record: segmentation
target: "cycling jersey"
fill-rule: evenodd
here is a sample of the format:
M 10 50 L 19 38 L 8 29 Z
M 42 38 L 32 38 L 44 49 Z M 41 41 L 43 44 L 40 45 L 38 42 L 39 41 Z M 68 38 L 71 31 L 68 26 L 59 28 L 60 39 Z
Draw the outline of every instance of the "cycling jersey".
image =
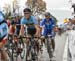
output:
M 24 16 L 21 20 L 21 24 L 26 24 L 24 25 L 30 24 L 28 25 L 32 24 L 33 26 L 28 27 L 27 30 L 25 29 L 28 34 L 34 35 L 36 31 L 34 25 L 38 24 L 37 20 L 33 17 L 35 16 L 31 16 L 29 20 L 27 20 Z
M 37 20 L 33 17 L 35 16 L 31 16 L 29 20 L 27 20 L 24 16 L 21 20 L 21 24 L 29 24 L 33 23 L 34 24 L 38 24 Z
M 53 19 L 52 18 L 48 19 L 50 20 L 44 19 L 41 21 L 40 26 L 44 26 L 43 34 L 41 35 L 45 35 L 45 36 L 49 34 L 53 34 L 53 31 L 52 31 L 55 25 L 55 23 Z
M 20 21 L 19 19 L 16 23 L 14 20 L 10 23 L 13 25 L 13 32 L 16 32 L 17 35 L 19 35 L 20 29 Z
M 7 39 L 8 31 L 8 26 L 5 20 L 4 19 L 4 18 L 1 12 L 0 13 L 0 43 L 1 41 L 4 45 L 5 44 L 7 40 L 5 39 Z

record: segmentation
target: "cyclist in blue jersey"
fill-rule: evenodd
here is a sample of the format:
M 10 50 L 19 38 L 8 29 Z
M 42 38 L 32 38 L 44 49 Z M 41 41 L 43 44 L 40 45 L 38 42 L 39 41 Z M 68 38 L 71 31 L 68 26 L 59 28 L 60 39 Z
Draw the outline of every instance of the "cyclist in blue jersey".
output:
M 8 37 L 8 26 L 4 18 L 4 16 L 2 12 L 0 10 L 0 61 L 8 61 L 8 55 L 6 51 L 5 52 L 5 47 L 4 46 L 6 45 Z
M 29 8 L 25 8 L 23 12 L 24 12 L 24 16 L 22 17 L 22 19 L 21 19 L 21 30 L 20 30 L 20 34 L 21 36 L 25 36 L 25 35 L 29 37 L 33 38 L 34 36 L 40 36 L 40 29 L 37 21 L 35 18 L 32 14 L 31 10 Z M 27 48 L 27 53 L 26 56 L 29 56 L 30 54 L 29 53 L 31 51 L 31 47 L 29 47 L 30 46 L 30 43 L 31 41 L 29 39 L 26 40 L 26 44 L 28 48 Z M 38 39 L 35 44 L 36 44 L 36 47 L 37 47 L 37 52 L 39 50 L 39 43 L 38 43 Z M 26 59 L 27 61 L 32 61 L 28 59 L 28 57 L 26 57 Z M 26 34 L 23 33 L 26 32 Z M 27 31 L 27 32 L 26 31 Z
M 55 21 L 51 18 L 51 14 L 48 12 L 46 12 L 45 15 L 45 19 L 43 19 L 40 23 L 40 27 L 42 27 L 42 31 L 43 31 L 42 35 L 45 36 L 49 35 L 47 34 L 52 35 L 53 38 L 55 35 L 54 31 L 55 25 Z M 55 50 L 55 43 L 54 39 L 51 40 L 53 51 Z
M 31 10 L 29 8 L 26 8 L 23 10 L 24 14 L 24 15 L 21 20 L 21 26 L 20 35 L 24 35 L 25 27 L 27 24 L 33 24 L 36 29 L 36 34 L 34 35 L 40 35 L 40 31 L 38 23 L 34 16 L 32 14 Z M 32 33 L 33 33 L 33 32 L 32 31 Z

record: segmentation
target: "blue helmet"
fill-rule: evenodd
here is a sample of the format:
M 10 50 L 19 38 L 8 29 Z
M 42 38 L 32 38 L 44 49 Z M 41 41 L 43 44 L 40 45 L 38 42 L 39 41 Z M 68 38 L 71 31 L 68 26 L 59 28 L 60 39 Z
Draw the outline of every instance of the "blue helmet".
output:
M 0 10 L 0 22 L 2 22 L 4 20 L 4 16 L 2 12 Z

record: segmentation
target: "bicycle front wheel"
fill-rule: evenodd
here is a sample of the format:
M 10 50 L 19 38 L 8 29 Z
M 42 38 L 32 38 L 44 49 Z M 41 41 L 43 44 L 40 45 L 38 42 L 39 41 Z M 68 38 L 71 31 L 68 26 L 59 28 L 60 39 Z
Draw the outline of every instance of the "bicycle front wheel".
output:
M 47 51 L 49 55 L 49 58 L 52 58 L 53 56 L 52 47 L 51 43 L 51 39 L 47 38 Z

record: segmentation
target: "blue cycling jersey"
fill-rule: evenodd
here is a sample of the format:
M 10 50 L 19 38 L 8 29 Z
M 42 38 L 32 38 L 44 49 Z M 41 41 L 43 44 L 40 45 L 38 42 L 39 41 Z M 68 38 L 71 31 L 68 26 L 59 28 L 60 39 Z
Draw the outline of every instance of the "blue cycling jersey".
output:
M 2 23 L 0 26 L 0 38 L 4 37 L 3 36 L 8 34 L 8 25 L 6 23 Z
M 29 20 L 27 20 L 24 16 L 21 20 L 21 24 L 29 24 L 33 23 L 34 24 L 38 24 L 37 20 L 33 17 L 35 16 L 31 16 Z
M 0 15 L 0 43 L 4 37 L 8 35 L 8 26 L 6 22 L 5 23 L 4 18 L 1 12 Z
M 52 33 L 52 31 L 55 25 L 55 21 L 51 18 L 50 19 L 46 20 L 48 19 L 43 19 L 40 24 L 40 26 L 44 26 L 44 30 L 43 35 L 53 34 Z
M 31 16 L 29 20 L 27 20 L 24 16 L 21 20 L 21 24 L 32 24 L 33 25 L 38 24 L 37 20 L 33 17 L 35 16 Z M 26 29 L 25 28 L 26 32 L 28 32 L 34 34 L 35 32 L 34 27 L 30 27 L 29 31 Z M 31 31 L 31 29 L 32 29 L 32 30 Z

